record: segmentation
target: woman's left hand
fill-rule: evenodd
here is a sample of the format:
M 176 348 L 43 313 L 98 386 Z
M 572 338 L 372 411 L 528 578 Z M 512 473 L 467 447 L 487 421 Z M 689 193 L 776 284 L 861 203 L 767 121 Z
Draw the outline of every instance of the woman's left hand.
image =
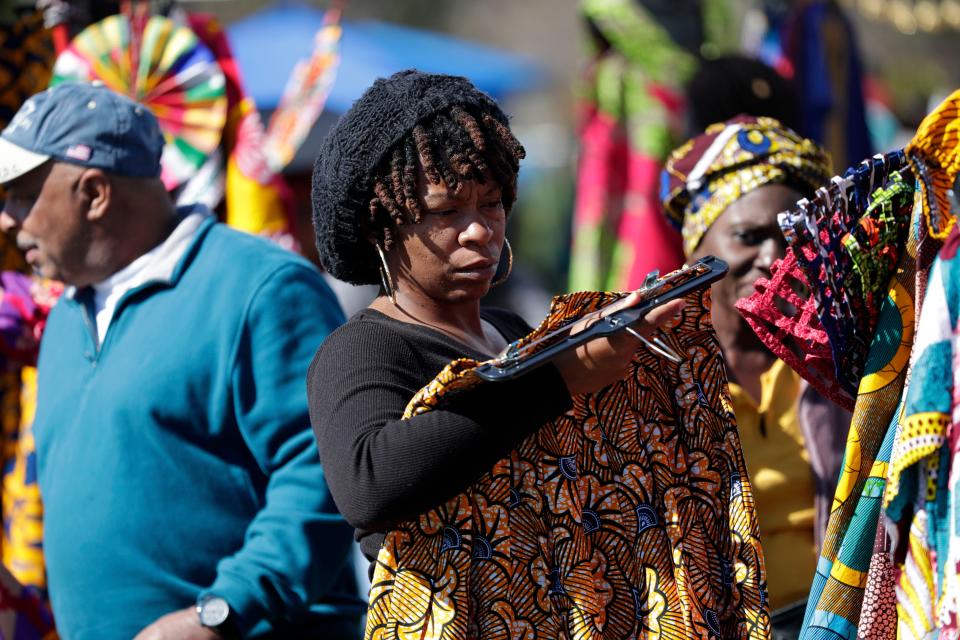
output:
M 559 370 L 571 395 L 576 395 L 597 391 L 621 379 L 627 374 L 629 365 L 640 344 L 635 336 L 626 331 L 620 331 L 608 337 L 600 337 L 585 343 L 573 351 L 562 354 L 555 359 L 554 363 Z M 684 306 L 684 300 L 676 300 L 651 310 L 644 317 L 630 327 L 637 333 L 646 337 L 673 318 Z M 636 291 L 605 309 L 600 316 L 605 317 L 639 302 L 640 293 Z M 571 334 L 588 327 L 585 320 L 582 326 L 575 325 Z

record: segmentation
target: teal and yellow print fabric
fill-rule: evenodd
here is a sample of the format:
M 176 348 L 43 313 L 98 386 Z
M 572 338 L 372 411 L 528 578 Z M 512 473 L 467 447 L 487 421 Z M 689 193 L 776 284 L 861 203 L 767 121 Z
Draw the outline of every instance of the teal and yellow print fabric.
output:
M 960 314 L 960 261 L 957 257 L 960 235 L 954 226 L 931 270 L 917 328 L 911 377 L 883 500 L 887 516 L 907 532 L 906 558 L 896 583 L 897 637 L 906 640 L 938 637 L 942 640 L 956 639 L 960 634 L 960 544 L 958 497 L 960 474 L 957 463 L 960 438 L 957 428 L 958 386 L 958 318 Z
M 895 435 L 902 412 L 901 405 L 914 341 L 917 300 L 921 299 L 930 261 L 920 259 L 929 253 L 929 243 L 938 243 L 920 226 L 922 210 L 918 200 L 912 211 L 910 230 L 904 251 L 880 306 L 877 323 L 858 390 L 840 478 L 808 603 L 802 640 L 855 639 L 874 552 L 874 546 Z
M 763 558 L 751 490 L 730 405 L 723 362 L 710 320 L 708 293 L 690 296 L 680 318 L 663 331 L 665 341 L 684 356 L 680 364 L 661 359 L 644 350 L 638 352 L 627 377 L 597 393 L 575 397 L 573 409 L 536 430 L 462 494 L 388 532 L 375 565 L 365 636 L 368 640 L 421 639 L 611 639 L 768 638 L 770 633 Z M 452 363 L 410 401 L 405 418 L 436 409 L 449 396 L 484 383 L 474 373 L 477 362 L 463 359 Z M 611 294 L 581 293 L 555 298 L 548 318 L 526 340 L 532 340 L 614 300 Z

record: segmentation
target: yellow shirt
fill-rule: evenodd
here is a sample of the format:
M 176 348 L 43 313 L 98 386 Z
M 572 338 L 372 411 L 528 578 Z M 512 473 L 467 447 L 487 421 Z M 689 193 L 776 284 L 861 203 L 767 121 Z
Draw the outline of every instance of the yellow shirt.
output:
M 761 377 L 761 399 L 758 406 L 746 391 L 734 382 L 729 385 L 743 450 L 754 493 L 762 545 L 764 550 L 771 609 L 775 609 L 807 598 L 816 565 L 816 552 L 814 540 L 814 483 L 798 419 L 797 405 L 800 389 L 800 377 L 782 361 L 778 360 Z

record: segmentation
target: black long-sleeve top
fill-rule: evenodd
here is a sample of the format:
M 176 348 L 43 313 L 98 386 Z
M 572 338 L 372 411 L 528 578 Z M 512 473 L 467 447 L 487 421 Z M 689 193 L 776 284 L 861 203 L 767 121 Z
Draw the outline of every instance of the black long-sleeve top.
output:
M 389 525 L 414 517 L 461 493 L 537 427 L 566 411 L 572 403 L 558 370 L 550 364 L 511 381 L 484 384 L 458 395 L 450 404 L 405 421 L 400 419 L 409 400 L 455 358 L 468 357 L 484 361 L 487 357 L 432 328 L 396 320 L 366 308 L 328 336 L 315 355 L 307 379 L 310 416 L 317 439 L 324 472 L 335 501 L 346 520 L 357 529 L 357 538 L 366 557 L 374 560 Z M 482 318 L 492 324 L 508 341 L 516 340 L 532 330 L 521 318 L 509 312 L 491 309 L 482 311 Z

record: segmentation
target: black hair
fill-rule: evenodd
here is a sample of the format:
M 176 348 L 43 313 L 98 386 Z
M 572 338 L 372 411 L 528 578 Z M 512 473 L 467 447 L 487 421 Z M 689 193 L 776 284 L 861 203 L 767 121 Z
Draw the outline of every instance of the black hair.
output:
M 793 84 L 771 67 L 759 60 L 739 55 L 730 55 L 704 61 L 686 88 L 689 105 L 691 137 L 703 131 L 711 124 L 726 121 L 740 114 L 771 117 L 796 132 L 799 125 L 798 99 Z

